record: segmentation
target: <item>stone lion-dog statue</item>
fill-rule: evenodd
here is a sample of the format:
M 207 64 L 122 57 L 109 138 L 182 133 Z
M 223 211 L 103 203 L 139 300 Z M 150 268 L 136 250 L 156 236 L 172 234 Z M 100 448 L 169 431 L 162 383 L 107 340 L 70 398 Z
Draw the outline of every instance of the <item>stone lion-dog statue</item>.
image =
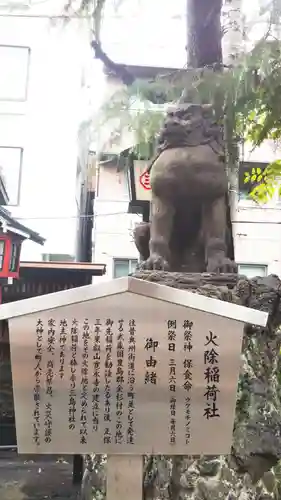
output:
M 213 107 L 209 105 L 184 104 L 173 110 L 168 111 L 166 119 L 159 135 L 157 152 L 147 169 L 150 175 L 150 180 L 152 197 L 151 204 L 151 221 L 137 226 L 134 232 L 134 239 L 141 258 L 140 269 L 195 272 L 236 273 L 237 269 L 234 259 L 232 228 L 228 195 L 228 180 L 224 162 L 222 132 L 215 120 Z

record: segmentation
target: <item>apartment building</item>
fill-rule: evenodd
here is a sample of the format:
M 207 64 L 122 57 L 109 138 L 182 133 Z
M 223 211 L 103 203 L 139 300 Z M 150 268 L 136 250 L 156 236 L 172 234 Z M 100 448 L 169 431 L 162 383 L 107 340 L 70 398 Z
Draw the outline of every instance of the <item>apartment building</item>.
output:
M 248 187 L 243 182 L 243 172 L 253 167 L 259 167 L 262 169 L 269 163 L 280 157 L 281 150 L 268 140 L 262 146 L 252 151 L 250 147 L 246 148 L 241 159 L 240 174 L 240 189 L 238 195 L 238 204 L 233 226 L 235 241 L 235 250 L 236 260 L 240 266 L 241 273 L 247 274 L 249 276 L 273 274 L 281 276 L 281 257 L 280 253 L 281 243 L 281 200 L 277 188 L 273 197 L 267 204 L 263 205 L 258 204 L 251 200 L 248 195 Z
M 60 1 L 35 2 L 26 0 L 7 2 L 1 0 L 0 7 L 0 166 L 5 178 L 9 199 L 8 209 L 12 215 L 45 237 L 46 241 L 44 248 L 28 242 L 23 249 L 22 260 L 63 259 L 74 259 L 77 228 L 77 219 L 79 208 L 76 198 L 77 140 L 79 124 L 83 119 L 83 75 L 85 58 L 93 58 L 89 46 L 89 32 L 83 20 L 72 21 L 63 27 L 61 20 L 50 17 L 61 14 L 62 5 Z M 13 2 L 13 9 L 9 8 Z
M 142 221 L 142 214 L 128 214 L 129 198 L 129 187 L 126 169 L 121 163 L 122 159 L 118 155 L 136 144 L 136 134 L 125 125 L 117 139 L 116 131 L 119 130 L 118 123 L 119 117 L 106 121 L 99 131 L 96 142 L 92 143 L 91 147 L 98 155 L 102 155 L 96 166 L 96 181 L 93 237 L 93 261 L 98 262 L 105 262 L 107 271 L 103 279 L 117 278 L 134 272 L 139 256 L 133 240 L 133 231 L 136 224 Z M 170 73 L 176 70 L 172 68 L 126 65 L 126 69 L 138 79 L 150 79 L 159 74 Z M 103 100 L 105 101 L 122 87 L 118 78 L 104 70 L 104 89 Z M 138 106 L 136 101 L 134 107 Z
M 132 232 L 136 223 L 142 220 L 141 215 L 133 214 L 128 214 L 129 194 L 128 186 L 126 176 L 124 172 L 118 172 L 116 167 L 113 165 L 108 167 L 104 166 L 100 166 L 98 178 L 97 194 L 95 204 L 95 221 L 93 235 L 93 248 L 94 260 L 97 262 L 105 262 L 107 271 L 102 280 L 125 276 L 134 271 L 138 260 L 138 253 L 133 241 Z

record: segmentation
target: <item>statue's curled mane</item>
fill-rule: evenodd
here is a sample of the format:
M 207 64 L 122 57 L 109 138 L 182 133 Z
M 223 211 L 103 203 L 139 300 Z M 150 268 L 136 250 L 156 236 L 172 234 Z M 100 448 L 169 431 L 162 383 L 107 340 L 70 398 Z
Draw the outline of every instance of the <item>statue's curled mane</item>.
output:
M 148 166 L 147 171 L 150 172 L 153 164 L 163 151 L 174 148 L 184 147 L 193 147 L 201 145 L 209 145 L 218 155 L 222 154 L 223 135 L 221 127 L 218 126 L 215 120 L 213 106 L 208 104 L 203 105 L 193 104 L 185 104 L 172 108 L 167 111 L 167 116 L 159 133 L 157 150 L 155 155 Z

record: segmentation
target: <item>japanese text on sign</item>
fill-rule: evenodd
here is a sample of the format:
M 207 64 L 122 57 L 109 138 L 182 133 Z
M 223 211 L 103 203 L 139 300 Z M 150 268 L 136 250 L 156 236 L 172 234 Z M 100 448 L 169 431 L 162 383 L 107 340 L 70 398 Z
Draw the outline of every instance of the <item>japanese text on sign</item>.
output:
M 219 344 L 217 343 L 218 337 L 210 330 L 208 335 L 206 335 L 206 340 L 204 344 L 205 349 L 204 354 L 204 361 L 205 369 L 204 374 L 206 382 L 206 391 L 204 395 L 206 399 L 206 403 L 204 409 L 204 416 L 208 419 L 216 417 L 220 417 L 220 414 L 218 405 L 217 396 L 220 391 L 219 388 L 220 378 L 219 355 L 218 350 Z
M 82 315 L 78 306 L 71 307 L 64 315 L 59 309 L 33 316 L 26 324 L 27 349 L 23 341 L 24 335 L 18 334 L 19 343 L 11 343 L 13 367 L 14 397 L 19 417 L 17 421 L 17 438 L 22 453 L 88 453 L 94 449 L 96 453 L 115 453 L 192 454 L 198 452 L 222 450 L 226 432 L 232 430 L 233 420 L 228 427 L 225 419 L 234 414 L 239 361 L 235 379 L 229 358 L 232 345 L 227 336 L 226 322 L 220 335 L 220 326 L 210 314 L 205 322 L 199 314 L 187 308 L 169 309 L 164 301 L 150 308 L 146 298 L 138 297 L 138 304 L 129 294 L 126 298 L 126 307 L 116 300 L 114 308 L 96 307 L 93 315 L 91 303 L 84 306 Z M 18 324 L 19 333 L 25 320 L 21 319 Z M 211 432 L 213 440 L 207 440 Z M 218 418 L 221 424 L 217 430 Z M 233 398 L 230 406 L 230 394 Z

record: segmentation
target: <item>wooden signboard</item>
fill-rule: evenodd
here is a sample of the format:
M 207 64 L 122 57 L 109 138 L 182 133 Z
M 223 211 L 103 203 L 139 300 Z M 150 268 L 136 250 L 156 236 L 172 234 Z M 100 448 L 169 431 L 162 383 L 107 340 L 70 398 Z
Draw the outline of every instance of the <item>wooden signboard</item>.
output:
M 9 318 L 10 340 L 18 449 L 19 453 L 80 454 L 95 452 L 109 455 L 113 470 L 126 460 L 135 463 L 136 478 L 140 475 L 143 454 L 192 455 L 211 455 L 228 454 L 231 448 L 237 386 L 244 323 L 266 325 L 267 313 L 250 309 L 196 294 L 128 277 L 33 298 L 0 306 L 0 319 Z M 112 473 L 108 472 L 108 480 L 112 487 Z

